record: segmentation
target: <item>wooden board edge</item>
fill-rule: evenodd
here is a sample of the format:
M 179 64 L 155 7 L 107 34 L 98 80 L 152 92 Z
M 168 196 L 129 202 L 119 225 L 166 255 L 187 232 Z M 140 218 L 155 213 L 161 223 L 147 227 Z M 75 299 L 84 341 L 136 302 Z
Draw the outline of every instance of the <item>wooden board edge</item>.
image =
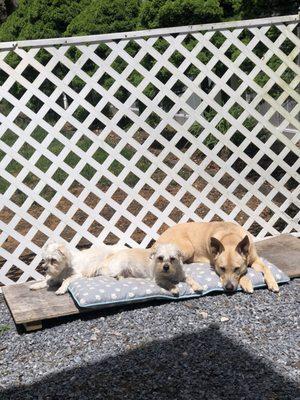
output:
M 74 308 L 70 309 L 67 313 L 62 313 L 58 314 L 57 312 L 52 313 L 48 313 L 46 317 L 36 318 L 29 318 L 31 319 L 25 318 L 25 319 L 15 314 L 10 306 L 10 301 L 9 296 L 11 295 L 12 289 L 14 285 L 6 287 L 3 292 L 3 297 L 6 304 L 16 325 L 22 325 L 35 323 L 37 321 L 45 321 L 57 318 L 67 317 L 69 316 L 78 315 L 82 313 L 82 310 L 79 309 L 76 304 L 70 293 L 65 294 L 70 298 L 67 300 L 71 300 L 74 305 Z M 61 296 L 61 297 L 63 301 L 63 296 Z M 23 283 L 20 285 L 24 285 Z M 25 329 L 27 330 L 26 326 Z
M 42 326 L 42 321 L 33 321 L 35 322 L 24 323 L 23 325 L 26 331 L 26 332 L 30 332 L 35 331 L 42 329 L 43 325 Z
M 15 318 L 13 314 L 10 309 L 10 311 L 15 323 L 19 325 L 22 324 L 28 324 L 33 323 L 36 321 L 44 321 L 51 320 L 57 318 L 57 319 L 70 316 L 82 314 L 82 311 L 75 312 L 71 312 L 67 314 L 63 314 L 57 315 L 58 314 L 52 315 L 47 315 L 47 317 L 38 319 L 25 319 Z

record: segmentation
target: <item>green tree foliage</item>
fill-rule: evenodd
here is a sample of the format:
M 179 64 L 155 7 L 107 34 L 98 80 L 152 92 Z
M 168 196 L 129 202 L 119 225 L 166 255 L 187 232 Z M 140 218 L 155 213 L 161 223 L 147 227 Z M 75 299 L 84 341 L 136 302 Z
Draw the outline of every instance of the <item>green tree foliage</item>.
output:
M 0 0 L 0 24 L 4 22 L 11 13 L 16 9 L 18 4 L 18 0 Z
M 241 0 L 240 11 L 241 9 L 241 15 L 243 19 L 247 19 L 265 17 L 277 15 L 283 15 L 296 14 L 298 9 L 299 3 L 295 0 Z
M 140 26 L 146 28 L 152 28 L 176 26 L 190 25 L 222 20 L 223 11 L 219 0 L 145 0 L 141 6 L 140 19 Z
M 5 20 L 7 14 L 11 14 L 0 27 L 0 41 L 7 41 L 79 35 L 83 35 L 124 31 L 147 28 L 153 28 L 186 25 L 215 22 L 222 20 L 255 18 L 267 16 L 293 13 L 297 13 L 297 2 L 293 0 L 20 0 L 17 9 L 12 13 L 16 4 L 15 0 L 0 0 L 0 22 Z
M 87 0 L 20 0 L 18 8 L 11 15 L 7 20 L 0 28 L 0 41 L 12 41 L 18 39 L 33 39 L 57 37 L 62 36 L 70 23 L 83 9 L 89 1 Z
M 242 2 L 244 0 L 220 0 L 220 6 L 222 7 L 223 11 L 223 19 L 227 19 L 225 20 L 232 19 L 240 19 L 240 15 Z
M 65 33 L 66 36 L 92 34 L 96 34 L 116 32 L 135 30 L 139 14 L 140 0 L 92 0 L 90 3 L 70 24 Z
M 7 11 L 6 7 L 5 0 L 0 0 L 0 23 L 1 23 L 6 20 L 7 16 Z

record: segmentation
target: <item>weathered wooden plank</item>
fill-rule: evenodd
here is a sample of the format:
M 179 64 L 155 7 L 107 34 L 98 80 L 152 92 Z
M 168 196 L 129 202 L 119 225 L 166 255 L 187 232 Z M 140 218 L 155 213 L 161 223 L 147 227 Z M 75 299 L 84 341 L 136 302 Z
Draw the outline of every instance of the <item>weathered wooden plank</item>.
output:
M 29 332 L 35 331 L 41 329 L 42 329 L 42 321 L 38 321 L 34 322 L 31 322 L 23 324 L 25 328 L 26 331 Z
M 3 288 L 3 293 L 16 324 L 22 324 L 49 319 L 55 318 L 68 315 L 79 314 L 79 311 L 71 297 L 68 293 L 62 296 L 57 296 L 54 291 L 50 291 L 45 289 L 34 291 L 29 290 L 29 286 L 33 283 L 27 283 L 23 284 L 20 284 L 9 286 Z
M 291 235 L 281 235 L 276 237 L 264 240 L 256 243 L 256 245 L 259 255 L 268 259 L 286 273 L 290 278 L 300 277 L 300 239 L 296 238 Z

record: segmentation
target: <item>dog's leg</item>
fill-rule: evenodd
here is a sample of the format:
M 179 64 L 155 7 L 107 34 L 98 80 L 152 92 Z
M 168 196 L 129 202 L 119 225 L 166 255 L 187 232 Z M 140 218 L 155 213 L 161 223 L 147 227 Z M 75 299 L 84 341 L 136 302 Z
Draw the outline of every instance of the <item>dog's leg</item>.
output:
M 179 294 L 179 289 L 177 285 L 175 286 L 174 286 L 169 289 L 170 291 L 174 296 L 178 296 Z
M 45 288 L 48 286 L 51 280 L 52 279 L 48 276 L 46 276 L 42 281 L 36 282 L 30 286 L 30 290 L 37 290 Z
M 186 276 L 185 282 L 189 285 L 194 292 L 201 292 L 203 291 L 203 287 L 190 276 Z
M 30 286 L 30 290 L 37 290 L 45 288 L 48 286 L 47 281 L 45 278 L 43 281 L 37 282 L 35 283 Z
M 71 282 L 72 282 L 78 278 L 82 276 L 80 275 L 72 275 L 64 280 L 58 290 L 55 291 L 56 295 L 62 295 L 66 293 Z
M 262 272 L 264 276 L 264 279 L 266 283 L 269 290 L 273 292 L 279 292 L 279 288 L 277 283 L 271 271 L 270 270 L 263 262 L 260 258 L 256 258 L 254 262 L 252 263 L 251 267 L 257 272 Z
M 170 292 L 175 296 L 178 296 L 179 294 L 179 289 L 178 285 L 175 284 L 169 281 L 163 280 L 155 280 L 155 283 L 162 288 Z
M 239 283 L 244 292 L 251 294 L 254 292 L 253 286 L 251 280 L 245 275 L 240 278 Z

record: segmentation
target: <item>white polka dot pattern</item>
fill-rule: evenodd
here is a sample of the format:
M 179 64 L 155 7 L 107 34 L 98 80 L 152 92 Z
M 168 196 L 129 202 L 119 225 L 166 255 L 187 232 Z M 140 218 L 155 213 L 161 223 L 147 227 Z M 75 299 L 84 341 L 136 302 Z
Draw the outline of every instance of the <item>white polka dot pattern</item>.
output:
M 109 277 L 81 278 L 71 283 L 69 290 L 79 307 L 102 307 L 113 304 L 122 304 L 132 302 L 144 301 L 148 299 L 156 299 L 167 298 L 172 299 L 194 297 L 199 297 L 208 293 L 216 291 L 224 292 L 219 278 L 208 264 L 199 264 L 193 263 L 184 267 L 186 273 L 200 283 L 204 289 L 202 294 L 194 293 L 186 283 L 179 283 L 179 296 L 175 297 L 168 291 L 156 285 L 153 281 L 137 278 L 128 278 L 121 280 L 117 280 Z M 268 261 L 264 260 L 266 264 L 270 269 L 279 283 L 289 282 L 289 278 L 275 266 Z M 265 286 L 262 274 L 255 271 L 249 267 L 248 275 L 256 288 Z

